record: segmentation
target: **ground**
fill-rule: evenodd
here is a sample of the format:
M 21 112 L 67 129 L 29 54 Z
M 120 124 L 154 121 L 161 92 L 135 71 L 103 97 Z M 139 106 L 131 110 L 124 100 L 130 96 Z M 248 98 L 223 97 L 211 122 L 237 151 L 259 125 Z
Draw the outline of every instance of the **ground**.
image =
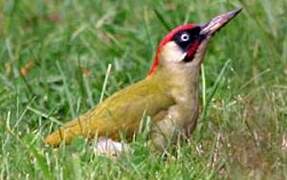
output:
M 179 1 L 163 0 L 159 1 L 147 0 L 140 1 L 126 0 L 115 1 L 109 0 L 104 1 L 94 0 L 87 1 L 73 0 L 58 1 L 54 0 L 9 0 L 4 2 L 0 1 L 0 107 L 0 179 L 111 179 L 115 178 L 126 179 L 146 178 L 151 179 L 243 179 L 249 178 L 286 179 L 287 175 L 287 46 L 287 1 L 283 0 L 272 1 L 264 0 L 187 0 Z M 163 157 L 150 151 L 145 142 L 145 133 L 140 134 L 131 144 L 132 153 L 115 160 L 95 155 L 92 148 L 84 139 L 78 139 L 72 145 L 54 149 L 44 146 L 42 140 L 52 129 L 86 111 L 114 92 L 145 77 L 147 73 L 159 40 L 174 26 L 189 22 L 204 23 L 213 17 L 237 7 L 243 7 L 242 13 L 215 36 L 210 44 L 201 75 L 201 87 L 202 111 L 198 125 L 191 139 L 179 146 L 168 156 Z

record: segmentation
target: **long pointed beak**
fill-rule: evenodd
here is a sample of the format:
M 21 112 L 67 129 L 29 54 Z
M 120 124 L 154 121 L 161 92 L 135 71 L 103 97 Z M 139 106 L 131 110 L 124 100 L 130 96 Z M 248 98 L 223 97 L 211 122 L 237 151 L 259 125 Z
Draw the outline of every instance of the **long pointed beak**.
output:
M 210 21 L 204 25 L 202 26 L 202 30 L 200 32 L 201 35 L 206 35 L 204 36 L 209 37 L 216 33 L 217 31 L 223 27 L 234 18 L 235 16 L 241 12 L 242 8 L 238 8 L 238 9 L 225 13 L 214 18 Z

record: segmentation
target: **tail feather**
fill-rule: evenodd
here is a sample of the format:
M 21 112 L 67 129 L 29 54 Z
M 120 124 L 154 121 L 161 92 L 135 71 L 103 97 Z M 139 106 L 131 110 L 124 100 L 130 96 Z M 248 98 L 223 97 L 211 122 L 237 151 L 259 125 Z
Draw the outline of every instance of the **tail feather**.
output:
M 55 131 L 50 134 L 45 138 L 44 143 L 49 145 L 55 147 L 59 146 L 61 143 L 69 144 L 75 137 L 82 136 L 88 138 L 89 138 L 95 134 L 95 130 L 98 128 L 94 128 L 94 131 L 91 131 L 91 128 L 87 128 L 89 127 L 87 123 L 83 119 L 79 118 L 76 119 L 71 121 L 62 127 Z
M 75 136 L 80 135 L 80 132 L 76 131 L 72 128 L 60 128 L 54 132 L 50 134 L 45 138 L 44 143 L 52 146 L 55 147 L 59 146 L 62 142 L 66 144 L 69 144 Z

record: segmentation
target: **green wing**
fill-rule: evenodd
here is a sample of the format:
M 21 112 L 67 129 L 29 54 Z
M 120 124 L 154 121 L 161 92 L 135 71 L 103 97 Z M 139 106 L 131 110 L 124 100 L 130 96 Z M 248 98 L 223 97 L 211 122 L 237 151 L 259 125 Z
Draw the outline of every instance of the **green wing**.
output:
M 83 119 L 87 124 L 91 128 L 90 131 L 96 130 L 99 133 L 106 133 L 112 136 L 117 136 L 119 131 L 124 131 L 132 133 L 137 129 L 141 120 L 144 115 L 147 115 L 153 117 L 159 113 L 167 110 L 174 102 L 172 98 L 168 94 L 168 88 L 158 84 L 156 81 L 146 79 L 124 89 L 116 93 L 107 99 L 92 110 L 87 113 L 83 115 Z
M 89 138 L 93 137 L 96 135 L 109 137 L 115 139 L 120 138 L 120 132 L 124 132 L 127 136 L 134 134 L 138 128 L 141 120 L 144 115 L 151 116 L 153 120 L 160 120 L 165 114 L 170 106 L 176 102 L 168 95 L 169 87 L 164 83 L 160 84 L 153 78 L 143 80 L 124 89 L 114 94 L 91 110 L 77 118 L 67 123 L 61 128 L 47 136 L 44 143 L 54 146 L 58 146 L 63 141 L 68 144 L 75 136 L 83 136 Z

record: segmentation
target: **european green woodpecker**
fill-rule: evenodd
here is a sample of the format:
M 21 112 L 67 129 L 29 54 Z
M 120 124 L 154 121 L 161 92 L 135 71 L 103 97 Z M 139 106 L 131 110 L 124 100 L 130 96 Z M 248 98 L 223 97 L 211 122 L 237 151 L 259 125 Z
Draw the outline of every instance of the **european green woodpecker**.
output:
M 120 140 L 122 133 L 131 138 L 138 131 L 143 115 L 151 117 L 151 126 L 150 139 L 154 147 L 160 150 L 164 150 L 170 142 L 174 142 L 177 137 L 182 136 L 189 137 L 191 133 L 195 128 L 199 113 L 199 85 L 200 67 L 203 62 L 208 43 L 212 36 L 239 13 L 242 9 L 236 9 L 213 18 L 210 22 L 202 25 L 192 24 L 187 24 L 179 26 L 168 33 L 159 44 L 155 58 L 147 77 L 146 78 L 115 93 L 86 113 L 65 124 L 65 125 L 46 137 L 45 143 L 55 147 L 62 143 L 69 143 L 76 137 L 81 136 L 89 139 L 97 137 L 101 137 L 115 140 Z

